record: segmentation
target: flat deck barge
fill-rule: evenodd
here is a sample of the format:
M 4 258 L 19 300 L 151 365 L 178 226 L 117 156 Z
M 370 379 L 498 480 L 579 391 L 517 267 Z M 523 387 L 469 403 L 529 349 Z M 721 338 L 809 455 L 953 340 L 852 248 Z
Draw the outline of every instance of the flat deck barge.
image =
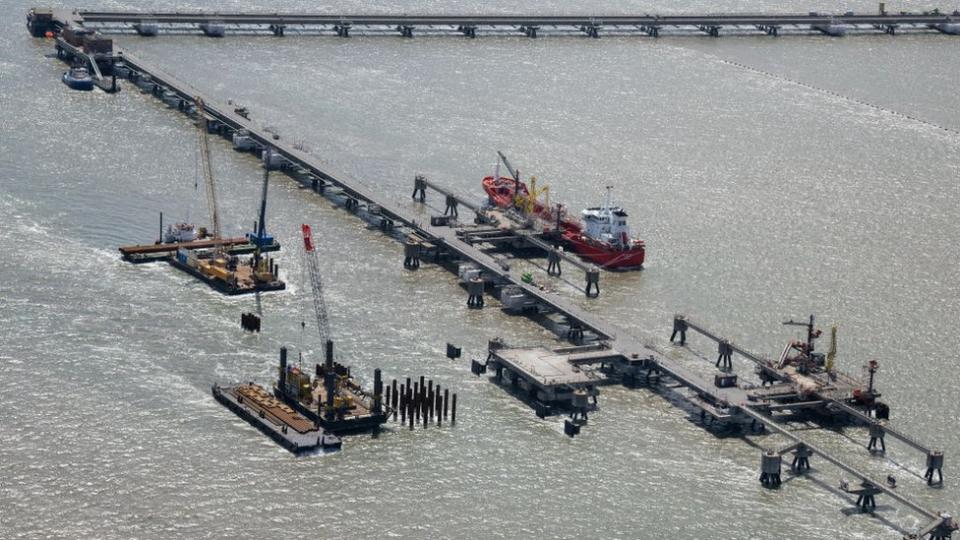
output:
M 325 431 L 313 422 L 274 397 L 261 386 L 251 383 L 228 386 L 213 385 L 211 391 L 216 400 L 288 450 L 296 454 L 318 450 L 335 450 L 341 448 L 342 442 L 338 437 Z
M 155 262 L 161 261 L 174 255 L 180 249 L 190 250 L 213 249 L 218 243 L 210 239 L 185 242 L 142 244 L 118 247 L 123 260 L 136 264 Z M 219 243 L 229 255 L 253 254 L 258 248 L 248 238 L 236 237 L 223 239 Z M 278 251 L 281 247 L 279 243 L 275 241 L 271 244 L 260 247 L 260 252 L 271 252 Z
M 165 259 L 170 265 L 193 276 L 215 290 L 225 295 L 231 296 L 261 292 L 280 291 L 286 289 L 286 284 L 277 277 L 278 272 L 271 270 L 269 279 L 262 280 L 255 277 L 256 273 L 249 262 L 237 262 L 235 266 L 230 272 L 229 277 L 220 277 L 221 271 L 215 268 L 217 265 L 210 263 L 209 259 L 202 257 L 193 258 L 183 255 L 183 251 L 174 256 L 170 256 Z

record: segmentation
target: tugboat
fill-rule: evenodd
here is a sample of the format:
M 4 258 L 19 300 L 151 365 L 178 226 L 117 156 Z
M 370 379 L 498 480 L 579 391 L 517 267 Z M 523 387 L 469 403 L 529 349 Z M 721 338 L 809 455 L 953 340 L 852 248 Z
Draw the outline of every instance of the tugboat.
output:
M 536 189 L 535 184 L 530 188 L 521 180 L 519 172 L 511 167 L 501 152 L 494 175 L 483 178 L 482 185 L 492 205 L 500 208 L 520 210 L 523 214 L 543 220 L 545 232 L 553 227 L 580 257 L 609 270 L 641 269 L 645 259 L 645 245 L 643 240 L 630 237 L 627 221 L 628 213 L 621 207 L 613 206 L 611 202 L 611 187 L 607 186 L 607 193 L 603 206 L 586 208 L 581 214 L 582 221 L 575 221 L 567 216 L 563 205 L 550 206 L 537 200 L 539 193 L 546 192 L 546 188 Z M 499 168 L 501 160 L 507 167 L 513 178 L 500 176 Z
M 61 80 L 71 89 L 82 91 L 91 91 L 94 87 L 94 81 L 87 68 L 80 66 L 73 66 L 69 71 L 64 73 Z
M 169 225 L 164 235 L 163 243 L 178 243 L 191 242 L 196 240 L 199 238 L 197 228 L 194 224 L 183 222 Z

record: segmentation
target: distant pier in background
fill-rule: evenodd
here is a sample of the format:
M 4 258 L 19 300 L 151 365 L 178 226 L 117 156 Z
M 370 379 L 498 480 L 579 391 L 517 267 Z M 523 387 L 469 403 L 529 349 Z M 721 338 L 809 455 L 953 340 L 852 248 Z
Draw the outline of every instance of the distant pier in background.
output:
M 853 34 L 895 34 L 903 32 L 921 32 L 960 35 L 960 11 L 887 12 L 882 2 L 876 13 L 829 13 L 809 12 L 805 14 L 722 14 L 660 15 L 656 14 L 614 15 L 429 15 L 350 14 L 288 13 L 110 11 L 33 8 L 28 17 L 28 26 L 34 36 L 41 37 L 47 32 L 57 32 L 69 27 L 87 27 L 105 33 L 135 33 L 145 36 L 164 34 L 200 34 L 220 38 L 228 33 L 276 35 L 301 34 L 349 37 L 354 34 L 371 35 L 395 35 L 410 39 L 416 35 L 475 37 L 487 35 L 512 35 L 533 38 L 549 35 L 576 35 L 598 38 L 602 35 L 635 35 L 657 37 L 664 35 L 758 35 L 823 34 L 834 36 Z

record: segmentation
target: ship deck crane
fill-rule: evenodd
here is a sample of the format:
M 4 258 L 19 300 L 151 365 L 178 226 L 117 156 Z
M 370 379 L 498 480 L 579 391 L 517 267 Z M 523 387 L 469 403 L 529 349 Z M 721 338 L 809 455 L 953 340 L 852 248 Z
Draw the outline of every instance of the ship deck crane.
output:
M 499 150 L 497 153 L 501 162 L 502 162 L 507 169 L 511 176 L 514 180 L 514 195 L 519 195 L 520 179 L 520 173 L 518 169 L 514 169 L 509 162 L 508 158 Z
M 547 195 L 543 204 L 549 211 L 551 207 L 549 200 L 549 186 L 538 187 L 536 177 L 531 177 L 526 196 L 521 193 L 520 186 L 521 182 L 520 177 L 520 171 L 511 165 L 506 155 L 502 152 L 498 150 L 497 172 L 501 161 L 507 169 L 514 181 L 514 206 L 528 215 L 532 215 L 536 209 L 541 195 Z M 562 207 L 558 206 L 556 210 L 557 216 L 557 227 L 559 230 L 562 211 Z M 495 174 L 499 177 L 499 171 Z

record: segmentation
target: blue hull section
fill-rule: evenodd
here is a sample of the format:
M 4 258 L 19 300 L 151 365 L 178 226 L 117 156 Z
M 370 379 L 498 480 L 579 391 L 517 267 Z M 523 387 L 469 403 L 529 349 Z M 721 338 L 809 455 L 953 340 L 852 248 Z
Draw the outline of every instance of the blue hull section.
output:
M 82 91 L 89 91 L 94 89 L 94 83 L 92 78 L 79 79 L 71 77 L 66 72 L 61 79 L 66 85 L 72 89 Z

